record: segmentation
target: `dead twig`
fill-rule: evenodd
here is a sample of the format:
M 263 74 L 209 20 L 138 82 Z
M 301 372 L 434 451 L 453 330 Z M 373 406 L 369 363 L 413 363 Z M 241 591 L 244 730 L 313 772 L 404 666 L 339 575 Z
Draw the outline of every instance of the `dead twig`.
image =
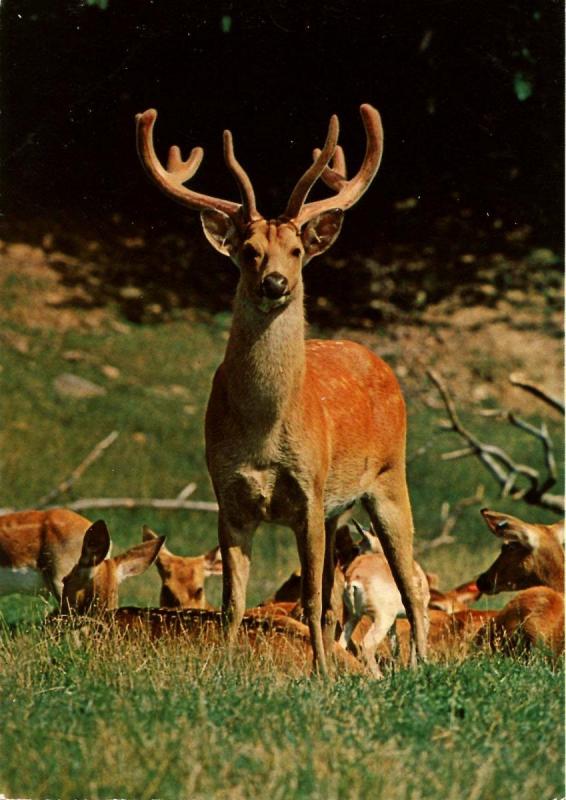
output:
M 124 508 L 129 509 L 144 507 L 167 510 L 187 510 L 211 512 L 218 512 L 218 506 L 215 502 L 205 501 L 194 501 L 175 498 L 132 498 L 128 497 L 114 498 L 96 497 L 92 498 L 82 498 L 65 504 L 65 508 L 75 511 L 84 511 L 90 509 Z M 6 514 L 23 509 L 1 508 L 0 514 Z M 57 505 L 44 506 L 44 510 L 50 510 L 60 507 Z
M 538 384 L 527 380 L 517 373 L 513 373 L 509 376 L 509 380 L 512 385 L 518 387 L 540 399 L 564 415 L 565 411 L 565 406 L 563 401 L 551 395 L 542 387 Z
M 193 494 L 197 487 L 196 483 L 190 482 L 180 491 L 175 500 L 182 501 L 186 500 Z
M 37 503 L 36 508 L 41 509 L 46 507 L 57 497 L 69 491 L 72 486 L 97 459 L 115 442 L 119 435 L 119 431 L 113 431 L 96 445 L 76 468 L 62 481 L 53 489 L 41 498 Z
M 445 545 L 453 544 L 457 540 L 452 534 L 458 520 L 464 510 L 473 505 L 482 503 L 485 495 L 485 490 L 484 486 L 480 484 L 473 495 L 469 497 L 462 498 L 456 502 L 452 508 L 448 501 L 443 501 L 441 508 L 440 517 L 442 525 L 440 534 L 431 540 L 427 541 L 420 541 L 415 544 L 415 552 L 419 553 Z
M 508 412 L 507 417 L 510 423 L 539 439 L 543 443 L 547 474 L 542 480 L 538 470 L 526 464 L 517 463 L 506 451 L 499 447 L 482 441 L 473 433 L 466 428 L 460 419 L 455 405 L 442 378 L 436 371 L 429 369 L 426 373 L 437 387 L 442 398 L 449 417 L 449 422 L 440 424 L 442 428 L 457 433 L 468 445 L 464 448 L 441 455 L 442 460 L 451 460 L 472 455 L 476 456 L 492 474 L 501 487 L 501 496 L 506 496 L 548 509 L 560 514 L 564 514 L 564 496 L 551 494 L 547 491 L 556 483 L 556 468 L 552 444 L 545 425 L 537 428 Z M 527 481 L 528 485 L 520 488 L 515 484 L 521 478 Z
M 218 506 L 216 502 L 188 500 L 197 488 L 196 483 L 190 481 L 179 493 L 176 498 L 134 498 L 130 497 L 112 498 L 104 497 L 80 498 L 76 500 L 65 502 L 65 508 L 75 511 L 82 511 L 91 509 L 128 508 L 128 509 L 145 507 L 168 510 L 187 510 L 211 512 L 218 512 Z M 59 508 L 61 504 L 52 502 L 61 495 L 66 493 L 95 461 L 112 445 L 119 435 L 119 431 L 113 431 L 96 445 L 72 472 L 52 490 L 45 495 L 35 504 L 34 509 L 48 510 Z M 6 514 L 21 510 L 14 508 L 0 508 L 0 514 Z

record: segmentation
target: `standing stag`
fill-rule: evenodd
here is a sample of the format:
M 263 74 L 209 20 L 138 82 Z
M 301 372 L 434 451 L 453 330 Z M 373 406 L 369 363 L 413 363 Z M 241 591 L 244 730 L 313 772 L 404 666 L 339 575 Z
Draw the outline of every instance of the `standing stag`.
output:
M 284 213 L 276 219 L 267 219 L 258 212 L 251 180 L 235 158 L 231 132 L 224 131 L 224 158 L 239 187 L 241 204 L 202 194 L 183 186 L 198 170 L 204 151 L 195 147 L 184 161 L 178 147 L 171 147 L 166 167 L 159 162 L 152 143 L 156 111 L 151 109 L 136 117 L 138 154 L 150 178 L 171 198 L 199 212 L 206 238 L 217 251 L 230 257 L 240 270 L 231 330 L 224 361 L 215 374 L 207 410 L 205 430 L 207 463 L 219 505 L 219 540 L 224 568 L 223 606 L 230 640 L 234 638 L 245 608 L 253 535 L 262 520 L 284 524 L 294 530 L 301 562 L 303 607 L 310 631 L 315 668 L 326 675 L 325 651 L 331 653 L 336 620 L 330 606 L 334 569 L 334 537 L 339 513 L 361 498 L 379 535 L 410 620 L 417 654 L 424 657 L 426 646 L 421 592 L 413 577 L 413 525 L 405 472 L 406 415 L 403 397 L 392 369 L 367 349 L 349 341 L 305 341 L 302 267 L 329 248 L 339 234 L 344 213 L 368 188 L 380 164 L 383 137 L 379 113 L 367 103 L 360 109 L 368 143 L 360 172 L 347 181 L 343 151 L 337 146 L 338 118 L 331 117 L 326 143 L 293 189 Z M 308 194 L 319 177 L 335 192 L 330 198 L 306 203 Z

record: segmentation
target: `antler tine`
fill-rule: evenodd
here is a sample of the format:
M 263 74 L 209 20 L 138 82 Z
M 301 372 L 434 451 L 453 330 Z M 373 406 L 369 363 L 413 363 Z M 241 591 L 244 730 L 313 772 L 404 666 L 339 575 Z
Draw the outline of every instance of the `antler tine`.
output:
M 383 132 L 380 116 L 377 110 L 368 104 L 364 104 L 359 108 L 366 134 L 366 149 L 363 161 L 359 171 L 352 179 L 348 180 L 338 175 L 338 170 L 322 171 L 323 180 L 333 181 L 331 188 L 337 190 L 337 194 L 331 197 L 303 205 L 298 211 L 293 221 L 300 227 L 309 220 L 325 211 L 336 209 L 346 210 L 357 202 L 370 185 L 379 167 L 383 150 Z
M 321 174 L 321 178 L 328 187 L 336 191 L 340 190 L 345 182 L 347 177 L 347 172 L 343 148 L 337 144 L 334 155 L 330 163 Z M 313 149 L 313 160 L 317 159 L 322 151 L 318 148 Z
M 182 160 L 179 148 L 174 146 L 170 149 L 168 158 L 167 169 L 163 167 L 155 152 L 153 141 L 153 129 L 158 112 L 153 109 L 149 109 L 141 114 L 136 115 L 137 148 L 141 162 L 149 176 L 164 193 L 183 205 L 200 211 L 212 208 L 220 211 L 232 217 L 239 217 L 241 212 L 240 204 L 203 194 L 189 189 L 183 185 L 184 181 L 194 176 L 202 160 L 203 154 L 202 148 L 194 148 L 186 161 Z
M 243 216 L 246 221 L 253 221 L 261 218 L 256 207 L 255 195 L 250 178 L 237 160 L 234 153 L 233 139 L 231 131 L 225 130 L 223 136 L 225 162 L 235 178 L 238 186 L 242 203 L 242 210 Z
M 333 115 L 330 120 L 328 132 L 325 144 L 314 163 L 309 167 L 297 183 L 291 195 L 286 208 L 282 216 L 287 219 L 296 220 L 299 216 L 307 197 L 315 182 L 321 175 L 327 166 L 334 153 L 336 148 L 339 130 L 339 124 L 337 116 Z
M 174 176 L 175 180 L 180 184 L 184 183 L 194 176 L 200 165 L 204 155 L 204 150 L 200 147 L 196 147 L 192 149 L 187 160 L 182 159 L 180 148 L 175 145 L 170 148 L 167 161 L 166 171 Z

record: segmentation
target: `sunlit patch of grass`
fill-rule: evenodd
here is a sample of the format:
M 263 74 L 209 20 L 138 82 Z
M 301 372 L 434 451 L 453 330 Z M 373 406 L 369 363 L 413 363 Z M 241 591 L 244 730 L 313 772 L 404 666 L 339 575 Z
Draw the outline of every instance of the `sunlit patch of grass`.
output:
M 0 636 L 2 738 L 5 757 L 0 762 L 0 781 L 15 796 L 113 796 L 145 798 L 210 797 L 350 797 L 426 798 L 449 797 L 507 798 L 529 786 L 529 797 L 554 796 L 561 783 L 561 677 L 546 660 L 534 654 L 527 663 L 479 654 L 462 663 L 424 666 L 418 672 L 396 671 L 380 682 L 348 675 L 327 683 L 286 673 L 285 667 L 244 648 L 229 658 L 224 647 L 164 639 L 155 641 L 110 630 L 84 636 L 34 627 Z

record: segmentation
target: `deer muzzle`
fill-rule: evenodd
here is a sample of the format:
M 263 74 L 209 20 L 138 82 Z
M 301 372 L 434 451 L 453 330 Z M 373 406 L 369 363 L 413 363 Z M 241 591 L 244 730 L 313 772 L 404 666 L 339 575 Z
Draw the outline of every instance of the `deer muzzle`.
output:
M 261 285 L 261 295 L 269 300 L 278 300 L 284 297 L 289 291 L 288 281 L 286 277 L 280 273 L 276 272 L 273 272 L 266 275 L 263 279 Z

